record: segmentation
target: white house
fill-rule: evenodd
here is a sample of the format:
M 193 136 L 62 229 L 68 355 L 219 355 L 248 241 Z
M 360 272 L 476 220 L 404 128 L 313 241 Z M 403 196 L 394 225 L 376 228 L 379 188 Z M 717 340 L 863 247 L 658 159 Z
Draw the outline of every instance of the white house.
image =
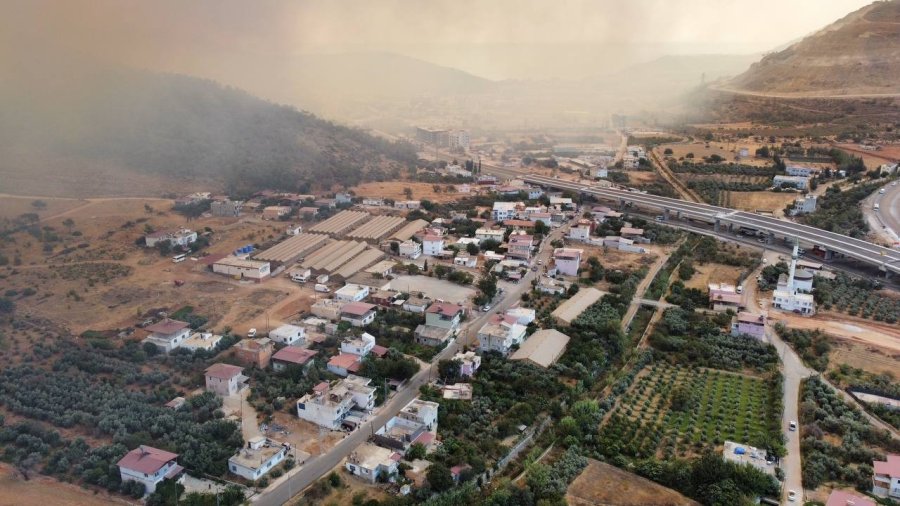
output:
M 375 318 L 375 305 L 362 302 L 352 302 L 341 306 L 340 320 L 349 322 L 352 326 L 361 327 L 369 324 L 373 322 Z
M 317 351 L 293 346 L 287 346 L 274 353 L 271 359 L 272 366 L 275 371 L 282 371 L 292 366 L 307 367 L 311 364 L 314 358 L 318 353 Z
M 473 268 L 477 266 L 477 256 L 471 256 L 465 255 L 467 256 L 458 256 L 454 258 L 454 264 L 465 267 Z
M 229 458 L 228 465 L 229 471 L 248 480 L 254 481 L 260 479 L 285 459 L 289 446 L 284 444 L 272 442 L 261 436 L 257 436 L 250 439 L 243 448 L 239 450 L 237 454 Z
M 571 276 L 577 276 L 579 267 L 581 262 L 581 257 L 583 253 L 583 250 L 570 248 L 558 248 L 554 250 L 554 262 L 559 274 Z
M 568 235 L 568 238 L 575 241 L 587 242 L 590 238 L 591 234 L 592 225 L 590 221 L 582 218 L 577 224 L 570 227 Z
M 817 207 L 817 196 L 813 195 L 807 195 L 800 198 L 796 199 L 789 215 L 795 216 L 801 214 L 806 214 L 814 212 Z
M 157 485 L 166 478 L 174 479 L 185 469 L 176 462 L 178 455 L 173 453 L 147 446 L 142 445 L 130 451 L 117 462 L 122 482 L 132 481 L 144 484 L 146 494 L 153 493 Z
M 159 322 L 148 326 L 143 329 L 151 333 L 149 336 L 143 339 L 142 343 L 152 343 L 162 350 L 163 352 L 168 353 L 178 347 L 190 336 L 191 330 L 188 323 L 167 318 Z
M 572 199 L 567 197 L 550 197 L 549 200 L 551 207 L 562 210 L 570 210 L 575 209 L 575 205 Z
M 536 313 L 535 309 L 531 308 L 520 307 L 508 308 L 505 314 L 516 318 L 518 323 L 526 326 L 532 322 L 536 320 Z
M 424 236 L 422 240 L 422 253 L 427 256 L 442 256 L 444 249 L 444 237 L 430 234 Z
M 199 332 L 192 334 L 182 342 L 180 347 L 186 349 L 193 351 L 201 350 L 210 351 L 214 349 L 222 339 L 224 337 L 207 332 Z
M 473 351 L 468 351 L 466 352 L 457 352 L 452 359 L 460 361 L 461 364 L 460 369 L 460 376 L 472 377 L 480 366 L 482 358 Z
M 492 219 L 495 221 L 502 221 L 514 218 L 516 214 L 517 203 L 513 202 L 494 202 L 492 212 Z
M 213 392 L 220 396 L 229 396 L 237 393 L 246 385 L 247 377 L 242 374 L 243 369 L 242 367 L 221 363 L 216 363 L 205 370 L 205 378 L 206 390 Z
M 339 429 L 351 410 L 371 411 L 374 407 L 376 388 L 369 386 L 370 379 L 351 375 L 339 381 L 332 386 L 325 382 L 320 383 L 313 388 L 313 392 L 305 395 L 297 401 L 297 411 L 298 417 L 323 427 L 334 430 Z
M 495 314 L 478 331 L 477 336 L 479 343 L 479 348 L 482 352 L 493 351 L 497 351 L 504 355 L 508 354 L 513 346 L 521 344 L 525 337 L 526 331 L 526 327 L 518 323 L 516 317 L 512 316 Z
M 153 247 L 162 242 L 169 241 L 172 247 L 186 247 L 197 240 L 198 236 L 196 232 L 189 229 L 180 229 L 173 231 L 161 231 L 150 233 L 145 236 L 145 245 L 148 247 Z
M 369 294 L 369 287 L 356 284 L 347 284 L 333 293 L 336 300 L 347 302 L 356 302 L 364 300 Z
M 507 256 L 513 258 L 521 259 L 527 261 L 531 258 L 533 246 L 533 237 L 520 231 L 510 234 L 507 244 Z
M 426 320 L 424 325 L 419 325 L 415 330 L 415 338 L 417 343 L 432 346 L 439 346 L 444 344 L 451 336 L 455 335 L 459 328 L 463 309 L 461 306 L 455 304 L 436 302 L 429 307 L 426 311 Z
M 363 357 L 369 354 L 375 346 L 376 342 L 375 337 L 368 333 L 364 333 L 359 337 L 351 337 L 344 340 L 341 344 L 340 349 L 342 353 L 348 353 Z
M 427 446 L 436 439 L 439 404 L 435 402 L 418 399 L 413 400 L 376 432 L 376 442 L 397 448 L 408 449 L 413 443 L 420 443 Z
M 354 450 L 348 457 L 345 464 L 345 468 L 352 474 L 368 481 L 374 483 L 382 476 L 386 477 L 397 474 L 398 470 L 398 463 L 402 459 L 402 455 L 390 449 L 385 448 L 369 443 L 363 443 Z
M 478 228 L 475 233 L 475 238 L 478 239 L 479 243 L 489 240 L 495 241 L 498 243 L 502 243 L 505 235 L 505 230 L 500 228 L 496 229 L 484 228 Z
M 818 167 L 808 166 L 802 165 L 791 164 L 787 165 L 785 170 L 786 174 L 790 176 L 809 177 L 817 175 L 822 169 Z
M 416 259 L 420 257 L 422 253 L 422 248 L 421 244 L 412 240 L 407 240 L 399 244 L 399 256 L 412 259 Z
M 773 185 L 776 187 L 793 187 L 802 190 L 807 189 L 809 178 L 798 176 L 794 176 L 776 175 L 773 179 Z
M 877 496 L 882 497 L 889 497 L 893 499 L 900 499 L 900 455 L 886 455 L 886 461 L 873 461 L 873 484 L 872 493 Z
M 306 328 L 287 324 L 278 327 L 269 332 L 268 337 L 272 340 L 279 343 L 287 345 L 293 345 L 302 344 L 306 336 Z

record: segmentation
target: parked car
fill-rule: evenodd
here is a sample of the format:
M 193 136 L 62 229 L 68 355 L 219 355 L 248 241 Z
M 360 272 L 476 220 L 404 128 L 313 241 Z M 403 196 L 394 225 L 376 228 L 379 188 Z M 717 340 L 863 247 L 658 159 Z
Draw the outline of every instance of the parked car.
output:
M 796 431 L 797 427 L 797 422 L 795 421 L 790 421 L 789 424 L 789 430 L 792 431 Z
M 789 490 L 788 493 L 788 500 L 792 502 L 796 501 L 797 495 L 796 491 L 792 490 Z
M 248 339 L 249 338 L 253 338 L 256 337 L 257 333 L 257 329 L 255 328 L 250 328 L 247 334 Z

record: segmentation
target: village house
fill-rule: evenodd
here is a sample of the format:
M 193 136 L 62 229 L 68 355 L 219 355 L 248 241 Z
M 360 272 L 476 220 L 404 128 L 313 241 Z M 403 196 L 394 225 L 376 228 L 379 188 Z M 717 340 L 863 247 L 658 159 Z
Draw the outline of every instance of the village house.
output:
M 571 198 L 563 197 L 549 197 L 550 206 L 559 210 L 574 210 L 576 206 Z
M 554 263 L 558 273 L 562 275 L 573 276 L 577 276 L 581 261 L 583 250 L 570 248 L 556 248 L 553 253 Z
M 160 242 L 168 241 L 173 248 L 177 247 L 186 248 L 192 243 L 196 242 L 198 235 L 196 232 L 189 229 L 180 229 L 173 231 L 158 231 L 145 235 L 145 243 L 146 247 L 154 247 Z
M 477 256 L 460 255 L 454 258 L 454 264 L 460 266 L 469 268 L 473 268 L 477 267 Z
M 513 346 L 521 344 L 525 337 L 526 327 L 518 323 L 516 317 L 505 315 L 494 314 L 478 331 L 477 336 L 479 343 L 479 350 L 483 352 L 495 351 L 507 356 Z
M 398 464 L 402 458 L 402 455 L 392 450 L 368 443 L 363 443 L 353 450 L 346 460 L 345 467 L 350 473 L 371 483 L 398 474 Z
M 571 240 L 584 242 L 589 241 L 593 227 L 593 222 L 586 219 L 579 219 L 576 225 L 571 226 L 567 237 Z
M 358 373 L 362 365 L 362 357 L 354 354 L 342 352 L 334 356 L 327 362 L 326 367 L 328 371 L 338 376 L 347 377 L 348 375 Z
M 422 251 L 425 256 L 442 256 L 444 252 L 444 237 L 436 235 L 429 235 L 424 236 L 422 240 Z
M 364 197 L 360 203 L 364 206 L 369 206 L 380 207 L 385 205 L 384 199 L 380 197 Z
M 442 398 L 446 399 L 461 400 L 472 400 L 473 394 L 473 386 L 469 383 L 457 383 L 453 384 L 447 385 L 441 388 Z
M 552 225 L 553 221 L 552 217 L 553 217 L 552 213 L 544 212 L 537 212 L 529 215 L 528 220 L 535 223 L 539 221 L 548 227 Z
M 451 336 L 455 335 L 459 328 L 460 323 L 463 310 L 462 306 L 454 304 L 437 302 L 431 305 L 426 311 L 426 319 L 425 324 L 419 325 L 415 330 L 415 338 L 417 343 L 430 346 L 443 346 Z
M 376 388 L 369 386 L 370 379 L 351 375 L 331 385 L 326 382 L 320 383 L 313 388 L 313 392 L 305 395 L 297 401 L 297 411 L 298 417 L 323 427 L 334 430 L 339 429 L 352 410 L 370 411 L 374 408 Z
M 369 287 L 355 284 L 349 284 L 349 283 L 334 292 L 334 299 L 345 302 L 356 302 L 364 300 L 369 294 Z
M 419 209 L 421 206 L 421 201 L 417 200 L 407 200 L 403 201 L 395 201 L 394 206 L 395 209 Z
M 481 357 L 473 351 L 468 351 L 464 352 L 459 352 L 454 355 L 453 360 L 458 360 L 460 363 L 460 376 L 467 377 L 473 377 L 481 364 Z
M 155 345 L 164 353 L 168 353 L 177 348 L 190 336 L 191 329 L 188 323 L 167 318 L 159 322 L 143 328 L 144 330 L 150 332 L 149 336 L 142 340 L 142 343 L 151 343 Z
M 495 241 L 498 243 L 502 243 L 505 235 L 505 230 L 501 229 L 480 228 L 475 231 L 475 238 L 478 239 L 479 243 L 490 240 Z
M 268 206 L 263 209 L 262 218 L 265 220 L 277 220 L 283 217 L 291 214 L 292 210 L 291 206 Z
M 388 420 L 386 424 L 376 431 L 374 439 L 377 444 L 397 450 L 407 450 L 413 443 L 419 443 L 428 446 L 435 441 L 437 429 L 439 403 L 415 399 L 408 404 L 395 416 Z
M 414 313 L 424 313 L 428 307 L 431 302 L 430 300 L 422 297 L 415 296 L 411 296 L 403 302 L 402 307 L 403 310 Z
M 263 337 L 252 339 L 243 339 L 233 346 L 235 359 L 249 367 L 255 366 L 264 369 L 269 366 L 271 358 L 274 353 L 274 342 L 268 338 Z
M 143 484 L 147 495 L 154 492 L 158 484 L 165 479 L 176 479 L 181 482 L 180 476 L 184 468 L 176 463 L 177 454 L 144 445 L 141 445 L 127 453 L 117 462 L 122 482 L 132 481 Z
M 347 303 L 332 299 L 319 299 L 310 307 L 310 312 L 314 315 L 324 319 L 335 321 L 340 318 L 343 307 Z
M 722 312 L 729 310 L 737 312 L 743 307 L 742 295 L 737 293 L 736 286 L 721 282 L 708 283 L 709 300 L 711 309 Z
M 571 283 L 561 280 L 557 280 L 547 276 L 541 276 L 538 281 L 537 287 L 536 287 L 539 292 L 553 295 L 562 295 L 566 293 Z
M 506 315 L 515 317 L 520 325 L 524 325 L 526 326 L 536 320 L 536 310 L 532 308 L 518 307 L 509 308 L 505 313 Z
M 305 341 L 306 329 L 298 326 L 288 324 L 284 324 L 270 331 L 268 337 L 275 342 L 287 345 L 297 345 L 301 344 Z
M 243 206 L 243 201 L 233 201 L 229 199 L 213 201 L 210 206 L 211 215 L 219 217 L 239 217 Z
M 527 261 L 531 258 L 533 246 L 533 237 L 523 233 L 511 233 L 507 243 L 507 256 L 509 257 L 521 259 Z
M 502 221 L 514 218 L 516 215 L 517 202 L 494 202 L 491 216 L 494 221 Z
M 794 203 L 789 212 L 790 216 L 795 216 L 803 214 L 808 214 L 814 212 L 817 207 L 817 195 L 806 195 L 795 200 Z
M 293 366 L 298 366 L 304 368 L 308 368 L 313 362 L 314 357 L 319 353 L 317 351 L 293 346 L 287 346 L 273 354 L 271 362 L 274 371 L 279 372 Z
M 422 254 L 422 245 L 415 241 L 411 240 L 407 240 L 399 244 L 399 248 L 398 252 L 401 257 L 413 259 L 413 260 L 419 258 Z
M 192 334 L 186 339 L 182 343 L 180 347 L 186 349 L 193 351 L 201 350 L 208 351 L 213 351 L 222 339 L 224 337 L 220 335 L 215 335 L 209 332 L 198 332 Z
M 358 327 L 362 327 L 373 322 L 376 314 L 376 306 L 372 304 L 361 302 L 351 302 L 346 304 L 341 308 L 340 317 L 341 321 L 347 321 L 353 326 Z
M 297 215 L 302 218 L 307 219 L 311 219 L 317 217 L 319 213 L 319 207 L 305 206 L 301 207 L 297 210 Z
M 247 377 L 242 374 L 243 368 L 229 364 L 217 363 L 206 369 L 205 374 L 205 383 L 207 391 L 213 392 L 222 397 L 233 395 L 237 393 L 246 386 Z
M 741 311 L 734 318 L 731 329 L 731 335 L 735 337 L 740 336 L 748 336 L 759 340 L 763 340 L 765 336 L 765 316 L 758 314 Z
M 887 455 L 885 461 L 873 461 L 873 481 L 872 494 L 881 497 L 886 497 L 894 499 L 900 499 L 900 455 Z
M 274 443 L 261 436 L 256 436 L 247 441 L 244 448 L 240 449 L 235 455 L 229 458 L 228 468 L 231 473 L 251 481 L 255 481 L 263 477 L 285 459 L 289 448 L 287 444 Z
M 381 290 L 388 290 L 390 287 L 391 281 L 382 274 L 375 274 L 368 272 L 359 272 L 346 279 L 346 283 L 361 286 L 368 288 L 370 295 L 375 292 Z

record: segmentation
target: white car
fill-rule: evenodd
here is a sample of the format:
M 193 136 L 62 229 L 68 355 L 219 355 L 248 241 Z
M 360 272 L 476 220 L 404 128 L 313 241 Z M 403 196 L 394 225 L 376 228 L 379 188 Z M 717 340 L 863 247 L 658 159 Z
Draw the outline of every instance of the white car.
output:
M 792 502 L 796 501 L 797 495 L 796 491 L 792 490 L 789 490 L 788 493 L 788 500 Z
M 789 430 L 792 431 L 796 431 L 797 427 L 797 422 L 795 421 L 790 421 L 789 424 Z
M 883 188 L 879 190 L 879 194 L 885 194 L 886 192 L 887 191 Z
M 253 338 L 255 337 L 257 333 L 257 329 L 255 328 L 250 328 L 247 334 L 248 339 L 249 338 Z

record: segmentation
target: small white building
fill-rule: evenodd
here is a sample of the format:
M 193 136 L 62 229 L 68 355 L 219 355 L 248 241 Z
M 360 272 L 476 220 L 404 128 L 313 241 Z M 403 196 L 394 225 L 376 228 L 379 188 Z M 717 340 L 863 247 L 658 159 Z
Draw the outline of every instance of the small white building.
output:
M 419 258 L 422 254 L 422 246 L 418 242 L 411 240 L 407 240 L 399 244 L 399 256 L 406 258 L 415 259 Z
M 797 189 L 803 190 L 808 188 L 809 177 L 776 175 L 773 179 L 773 185 L 776 187 L 793 187 Z
M 794 216 L 802 214 L 808 214 L 814 212 L 817 207 L 817 196 L 813 195 L 807 195 L 795 200 L 793 207 L 791 208 L 790 215 Z
M 476 373 L 481 364 L 481 357 L 473 351 L 469 351 L 465 352 L 457 352 L 452 359 L 460 361 L 460 376 L 471 377 Z
M 386 424 L 376 431 L 375 440 L 381 444 L 392 447 L 407 449 L 414 443 L 420 443 L 427 446 L 436 439 L 439 403 L 421 400 L 417 398 L 408 404 L 394 417 L 388 420 Z
M 583 252 L 581 249 L 565 248 L 558 248 L 554 250 L 554 262 L 559 274 L 570 276 L 577 276 Z
M 442 256 L 444 251 L 444 245 L 445 239 L 441 236 L 428 234 L 424 236 L 422 242 L 422 253 L 427 256 Z
M 227 256 L 216 261 L 212 265 L 212 269 L 214 273 L 222 274 L 241 279 L 249 279 L 259 281 L 270 275 L 270 263 L 268 262 L 240 258 L 233 256 Z
M 478 239 L 479 243 L 489 240 L 495 241 L 498 243 L 502 243 L 504 239 L 505 235 L 505 230 L 500 228 L 496 229 L 486 228 L 478 228 L 475 233 L 475 238 Z
M 536 320 L 536 313 L 535 309 L 531 308 L 519 307 L 513 307 L 515 308 L 510 308 L 506 311 L 506 315 L 512 316 L 516 318 L 518 324 L 526 326 Z
M 582 218 L 576 225 L 571 226 L 567 237 L 571 240 L 585 242 L 589 240 L 591 236 L 592 225 L 590 221 Z
M 248 480 L 255 481 L 263 477 L 285 459 L 290 446 L 280 443 L 272 442 L 261 436 L 257 436 L 250 439 L 243 448 L 239 450 L 237 454 L 229 458 L 228 465 L 229 471 Z
M 157 346 L 163 352 L 168 353 L 181 345 L 191 335 L 191 329 L 188 323 L 167 318 L 159 322 L 143 328 L 151 334 L 143 340 L 142 343 L 151 343 Z
M 360 302 L 352 302 L 342 305 L 340 312 L 340 320 L 349 322 L 353 326 L 358 327 L 362 327 L 373 322 L 376 314 L 376 305 Z
M 363 443 L 354 450 L 348 457 L 345 464 L 345 468 L 352 474 L 372 483 L 374 483 L 381 477 L 385 477 L 396 475 L 398 471 L 398 464 L 402 457 L 400 454 L 392 450 L 369 443 Z
M 375 346 L 376 342 L 375 337 L 368 333 L 364 333 L 358 337 L 350 337 L 344 340 L 341 344 L 340 349 L 342 353 L 352 354 L 363 357 L 369 354 Z
M 145 236 L 145 245 L 148 247 L 154 247 L 160 242 L 168 241 L 172 247 L 180 247 L 185 248 L 197 240 L 198 236 L 196 232 L 189 229 L 180 229 L 173 231 L 161 231 L 150 233 Z
M 286 324 L 278 327 L 269 332 L 268 337 L 272 340 L 279 343 L 287 345 L 297 345 L 301 344 L 305 341 L 306 333 L 306 329 L 295 325 Z
M 219 396 L 226 396 L 233 395 L 237 393 L 246 386 L 247 377 L 242 374 L 243 369 L 242 367 L 221 363 L 216 363 L 205 370 L 205 380 L 206 390 L 215 393 Z
M 457 265 L 470 268 L 474 268 L 477 267 L 477 256 L 471 256 L 465 255 L 467 256 L 458 256 L 454 258 L 454 264 Z
M 185 468 L 176 463 L 177 454 L 158 449 L 146 445 L 142 445 L 130 451 L 117 462 L 122 482 L 133 481 L 144 485 L 146 494 L 153 493 L 157 485 L 166 478 L 173 479 L 179 476 Z
M 364 300 L 369 294 L 369 287 L 355 284 L 346 284 L 346 285 L 334 292 L 334 299 L 345 302 L 356 302 Z
M 797 176 L 806 178 L 818 175 L 822 169 L 818 167 L 812 166 L 792 164 L 788 164 L 785 170 L 786 174 L 790 176 Z
M 492 212 L 492 219 L 495 221 L 502 221 L 512 219 L 516 216 L 516 212 L 517 202 L 494 202 Z
M 223 336 L 213 334 L 209 332 L 200 332 L 191 334 L 187 339 L 185 339 L 179 347 L 193 351 L 201 350 L 208 351 L 212 351 L 216 347 L 223 337 Z

